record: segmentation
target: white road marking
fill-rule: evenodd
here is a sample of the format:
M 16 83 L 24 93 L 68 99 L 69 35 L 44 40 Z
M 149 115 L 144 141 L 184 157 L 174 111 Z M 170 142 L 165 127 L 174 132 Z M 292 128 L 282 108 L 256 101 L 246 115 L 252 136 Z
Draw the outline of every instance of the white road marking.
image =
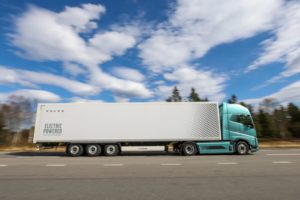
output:
M 223 165 L 234 165 L 239 163 L 233 162 L 220 162 L 216 164 Z
M 46 167 L 64 167 L 67 165 L 65 164 L 47 164 Z
M 128 147 L 124 146 L 126 147 L 122 147 L 122 152 L 131 151 L 143 152 L 146 151 L 164 151 L 165 149 L 165 147 L 163 146 L 136 146 L 138 147 L 132 146 L 126 146 Z
M 279 153 L 275 154 L 267 154 L 265 155 L 272 156 L 300 156 L 300 153 Z
M 159 165 L 164 166 L 179 166 L 183 164 L 178 163 L 162 163 Z
M 291 164 L 293 162 L 289 161 L 274 161 L 271 163 L 276 164 Z
M 9 165 L 1 164 L 0 163 L 0 167 L 5 167 Z
M 15 158 L 31 158 L 33 157 L 25 156 L 18 156 Z
M 115 164 L 104 164 L 105 167 L 114 166 L 121 166 L 125 165 L 121 163 L 117 163 Z

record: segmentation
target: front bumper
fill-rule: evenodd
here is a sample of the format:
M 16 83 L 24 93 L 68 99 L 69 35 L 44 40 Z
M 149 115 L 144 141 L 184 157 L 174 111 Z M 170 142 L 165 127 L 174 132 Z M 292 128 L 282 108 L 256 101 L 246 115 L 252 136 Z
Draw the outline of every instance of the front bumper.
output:
M 254 144 L 250 145 L 250 151 L 253 152 L 257 152 L 259 150 L 258 141 L 256 137 L 255 140 L 255 144 L 253 145 Z
M 259 146 L 251 146 L 250 149 L 251 152 L 257 152 L 259 150 Z

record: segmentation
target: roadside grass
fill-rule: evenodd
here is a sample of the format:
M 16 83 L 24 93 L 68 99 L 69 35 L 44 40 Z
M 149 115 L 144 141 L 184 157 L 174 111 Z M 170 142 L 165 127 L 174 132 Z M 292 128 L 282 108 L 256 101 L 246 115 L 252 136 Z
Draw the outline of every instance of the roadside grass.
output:
M 262 148 L 300 148 L 300 139 L 290 139 L 286 140 L 276 139 L 267 139 L 263 138 L 265 139 L 259 139 L 259 147 Z

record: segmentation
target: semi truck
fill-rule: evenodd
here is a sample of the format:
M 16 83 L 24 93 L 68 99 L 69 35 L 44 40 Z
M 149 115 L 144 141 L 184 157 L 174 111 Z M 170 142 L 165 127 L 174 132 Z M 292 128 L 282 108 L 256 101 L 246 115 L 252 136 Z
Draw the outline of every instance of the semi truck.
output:
M 159 146 L 164 147 L 163 150 L 170 152 L 177 152 L 182 155 L 190 156 L 198 154 L 223 154 L 236 153 L 242 155 L 258 151 L 258 142 L 254 125 L 251 114 L 247 108 L 237 104 L 233 104 L 223 103 L 219 105 L 215 102 L 187 102 L 123 103 L 112 103 L 86 102 L 84 103 L 60 103 L 38 104 L 33 142 L 37 144 L 40 148 L 45 148 L 60 145 L 66 146 L 66 151 L 67 155 L 75 157 L 84 155 L 91 156 L 116 156 L 129 147 L 155 147 Z

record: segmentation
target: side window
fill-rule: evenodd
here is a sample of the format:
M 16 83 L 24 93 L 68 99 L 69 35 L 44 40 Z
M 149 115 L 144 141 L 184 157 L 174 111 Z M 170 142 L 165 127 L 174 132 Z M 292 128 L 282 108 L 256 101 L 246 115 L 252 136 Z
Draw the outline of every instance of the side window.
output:
M 240 122 L 245 125 L 248 125 L 253 126 L 253 123 L 251 118 L 250 115 L 240 115 Z
M 232 115 L 230 119 L 231 121 L 240 123 L 240 115 Z

